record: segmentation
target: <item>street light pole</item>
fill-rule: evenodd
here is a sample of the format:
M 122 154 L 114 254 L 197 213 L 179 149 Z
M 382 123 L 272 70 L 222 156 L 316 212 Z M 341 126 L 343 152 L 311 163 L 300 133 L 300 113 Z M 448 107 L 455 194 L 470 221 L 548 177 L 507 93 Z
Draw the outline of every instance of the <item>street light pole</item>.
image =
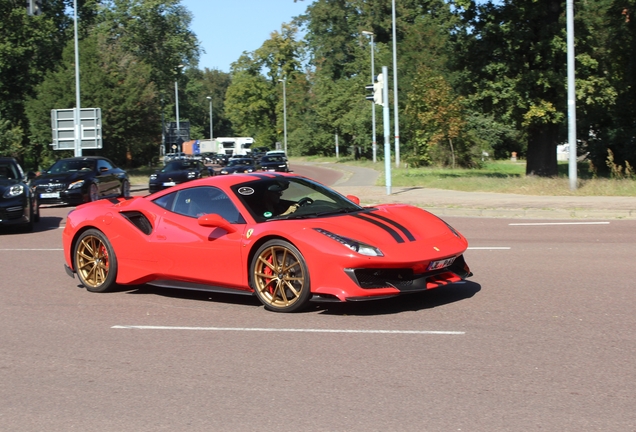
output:
M 278 81 L 283 83 L 283 92 L 284 114 L 284 150 L 286 155 L 288 154 L 287 151 L 287 121 L 286 100 L 286 78 L 283 78 Z
M 79 59 L 78 33 L 77 12 L 77 0 L 74 0 L 73 7 L 74 5 L 74 30 L 75 62 L 75 76 L 76 98 L 76 106 L 74 114 L 74 156 L 78 157 L 82 156 L 81 139 L 81 113 L 80 92 Z
M 375 101 L 373 99 L 372 102 L 372 143 L 373 161 L 375 164 L 377 159 L 376 156 L 377 152 L 376 135 Z M 362 31 L 362 34 L 370 36 L 371 46 L 371 83 L 373 84 L 375 80 L 374 65 L 374 33 L 369 31 Z
M 175 101 L 176 117 L 177 135 L 176 142 L 179 142 L 181 137 L 180 130 L 179 107 L 178 87 L 178 83 L 179 69 L 184 67 L 181 63 L 180 65 L 178 65 L 176 69 L 175 88 Z M 179 153 L 181 150 L 181 148 L 178 148 Z
M 395 159 L 396 167 L 399 168 L 400 162 L 399 127 L 398 102 L 398 88 L 397 67 L 396 44 L 396 23 L 395 4 L 395 0 L 392 0 L 392 27 L 393 49 L 393 62 L 394 94 L 394 111 L 395 145 Z M 385 107 L 388 102 L 388 100 L 386 100 Z
M 567 83 L 568 119 L 569 165 L 569 182 L 571 190 L 576 190 L 577 186 L 577 146 L 576 123 L 576 103 L 575 80 L 575 59 L 574 36 L 574 15 L 573 0 L 567 0 L 566 5 L 567 52 Z
M 212 98 L 211 96 L 207 96 L 208 101 L 209 99 L 210 123 L 210 138 L 212 141 L 213 137 L 213 119 L 212 102 Z

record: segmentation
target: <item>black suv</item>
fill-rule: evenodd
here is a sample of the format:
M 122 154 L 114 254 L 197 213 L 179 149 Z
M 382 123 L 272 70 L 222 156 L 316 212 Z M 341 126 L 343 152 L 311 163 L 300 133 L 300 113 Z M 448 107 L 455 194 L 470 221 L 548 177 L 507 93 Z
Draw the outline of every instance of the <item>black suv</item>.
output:
M 17 160 L 11 157 L 0 157 L 0 226 L 18 226 L 22 228 L 26 231 L 32 231 L 34 222 L 38 222 L 40 217 L 37 197 L 29 187 L 28 181 L 36 175 L 31 172 L 25 174 Z

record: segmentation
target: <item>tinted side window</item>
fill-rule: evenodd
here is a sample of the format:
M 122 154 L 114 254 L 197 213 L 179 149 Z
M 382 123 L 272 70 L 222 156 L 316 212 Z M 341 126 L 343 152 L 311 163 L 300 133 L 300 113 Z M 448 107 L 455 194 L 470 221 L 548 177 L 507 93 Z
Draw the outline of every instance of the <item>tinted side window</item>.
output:
M 113 168 L 111 164 L 108 161 L 100 159 L 99 161 L 98 159 L 98 170 L 101 171 L 106 170 L 110 170 Z
M 238 210 L 227 195 L 219 189 L 212 187 L 198 187 L 181 190 L 167 195 L 153 201 L 158 205 L 166 209 L 185 216 L 198 217 L 207 214 L 217 214 L 232 223 L 245 223 Z
M 172 211 L 174 201 L 176 193 L 170 193 L 154 200 L 153 201 L 155 204 L 167 210 Z

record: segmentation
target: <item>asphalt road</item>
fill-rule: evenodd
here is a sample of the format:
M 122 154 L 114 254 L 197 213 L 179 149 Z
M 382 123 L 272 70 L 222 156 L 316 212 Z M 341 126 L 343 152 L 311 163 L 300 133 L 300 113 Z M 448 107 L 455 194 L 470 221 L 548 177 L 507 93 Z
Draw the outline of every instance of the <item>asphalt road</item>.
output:
M 252 297 L 184 292 L 143 286 L 107 294 L 90 294 L 64 273 L 60 230 L 70 208 L 42 208 L 42 218 L 33 234 L 0 233 L 0 430 L 6 431 L 476 431 L 636 431 L 636 345 L 635 284 L 630 262 L 636 254 L 636 221 L 565 221 L 450 217 L 445 219 L 470 239 L 466 258 L 475 275 L 468 282 L 386 301 L 321 305 L 301 314 L 270 314 Z M 343 181 L 342 176 L 336 176 L 325 182 Z

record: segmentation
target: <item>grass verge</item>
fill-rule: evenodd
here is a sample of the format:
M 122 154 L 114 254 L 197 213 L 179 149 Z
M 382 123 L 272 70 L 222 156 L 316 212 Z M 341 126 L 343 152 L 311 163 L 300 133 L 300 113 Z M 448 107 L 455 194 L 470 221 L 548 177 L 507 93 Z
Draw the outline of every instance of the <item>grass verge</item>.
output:
M 391 166 L 391 181 L 393 187 L 422 187 L 474 192 L 514 193 L 518 194 L 546 196 L 636 196 L 636 179 L 627 179 L 595 178 L 588 172 L 586 163 L 580 163 L 577 172 L 577 188 L 571 191 L 567 162 L 559 164 L 559 176 L 552 178 L 525 175 L 526 161 L 486 161 L 481 169 L 457 169 L 430 167 L 416 168 Z M 339 158 L 309 157 L 307 158 L 293 158 L 292 161 L 343 163 L 344 164 L 375 169 L 381 173 L 378 179 L 378 186 L 385 186 L 385 165 L 383 161 L 355 160 L 348 158 Z

